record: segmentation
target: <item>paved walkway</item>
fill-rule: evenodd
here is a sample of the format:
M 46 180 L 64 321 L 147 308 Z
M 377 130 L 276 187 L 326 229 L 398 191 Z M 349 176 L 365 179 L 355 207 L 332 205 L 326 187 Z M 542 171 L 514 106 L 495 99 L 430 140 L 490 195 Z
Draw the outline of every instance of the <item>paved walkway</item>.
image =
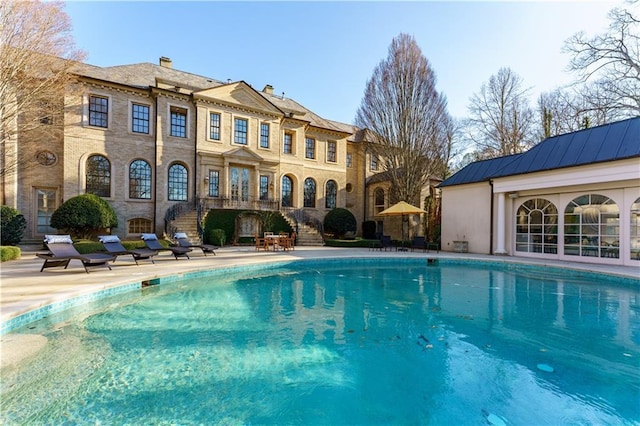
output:
M 59 268 L 50 268 L 40 272 L 42 260 L 35 256 L 36 250 L 24 246 L 21 259 L 0 263 L 0 301 L 1 319 L 3 323 L 12 318 L 46 305 L 111 287 L 192 271 L 207 270 L 218 267 L 228 267 L 270 262 L 301 259 L 360 257 L 374 258 L 385 257 L 450 258 L 465 258 L 496 261 L 515 262 L 563 267 L 635 277 L 640 277 L 640 268 L 619 266 L 598 265 L 574 262 L 565 262 L 514 257 L 503 257 L 442 252 L 437 253 L 382 251 L 371 251 L 365 248 L 299 247 L 292 251 L 282 252 L 257 252 L 251 246 L 225 247 L 218 250 L 216 256 L 203 256 L 199 249 L 194 249 L 190 259 L 175 260 L 170 253 L 162 253 L 155 257 L 155 265 L 143 260 L 137 267 L 130 256 L 121 256 L 112 266 L 112 270 L 97 268 L 87 274 L 79 261 L 73 259 L 67 269 Z

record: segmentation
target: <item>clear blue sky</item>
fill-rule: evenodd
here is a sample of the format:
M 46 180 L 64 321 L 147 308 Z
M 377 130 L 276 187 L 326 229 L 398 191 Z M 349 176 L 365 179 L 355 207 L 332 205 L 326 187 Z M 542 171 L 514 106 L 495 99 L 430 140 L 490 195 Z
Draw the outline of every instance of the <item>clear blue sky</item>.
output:
M 466 117 L 469 98 L 501 67 L 509 67 L 523 78 L 525 86 L 532 88 L 532 105 L 540 92 L 548 91 L 574 79 L 565 71 L 569 57 L 561 52 L 564 41 L 578 31 L 594 34 L 602 32 L 608 26 L 607 11 L 622 3 L 611 1 L 526 2 L 290 2 L 118 2 L 67 1 L 66 11 L 72 19 L 76 44 L 88 53 L 86 62 L 100 67 L 143 62 L 157 63 L 160 56 L 170 57 L 176 69 L 223 80 L 244 80 L 258 90 L 271 83 L 276 94 L 283 93 L 323 117 L 347 123 L 353 122 L 367 82 L 378 63 L 387 57 L 389 45 L 394 37 L 403 32 L 413 35 L 438 77 L 437 89 L 447 96 L 451 115 L 460 118 Z

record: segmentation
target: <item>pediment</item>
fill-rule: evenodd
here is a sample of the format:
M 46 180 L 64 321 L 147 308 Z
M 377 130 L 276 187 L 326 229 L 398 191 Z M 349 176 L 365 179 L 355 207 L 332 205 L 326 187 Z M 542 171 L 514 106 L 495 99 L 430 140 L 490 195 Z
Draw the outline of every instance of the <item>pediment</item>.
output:
M 263 158 L 248 148 L 244 147 L 239 147 L 231 150 L 227 151 L 222 154 L 223 158 L 230 160 L 249 162 L 259 162 L 263 161 Z
M 194 93 L 194 98 L 215 103 L 221 103 L 238 109 L 255 111 L 273 115 L 282 116 L 283 112 L 281 110 L 258 93 L 244 81 L 240 81 L 219 86 L 199 91 Z

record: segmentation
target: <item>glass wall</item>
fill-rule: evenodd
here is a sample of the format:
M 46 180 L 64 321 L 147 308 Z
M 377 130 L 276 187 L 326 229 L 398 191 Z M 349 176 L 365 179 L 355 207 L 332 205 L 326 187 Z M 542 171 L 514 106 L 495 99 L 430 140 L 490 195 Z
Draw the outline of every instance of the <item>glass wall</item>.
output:
M 523 252 L 557 254 L 558 234 L 558 212 L 556 206 L 548 200 L 540 198 L 528 200 L 519 207 L 516 214 L 516 251 Z
M 564 254 L 574 256 L 608 257 L 619 258 L 619 209 L 616 203 L 608 197 L 597 194 L 586 194 L 572 200 L 567 206 L 564 213 Z

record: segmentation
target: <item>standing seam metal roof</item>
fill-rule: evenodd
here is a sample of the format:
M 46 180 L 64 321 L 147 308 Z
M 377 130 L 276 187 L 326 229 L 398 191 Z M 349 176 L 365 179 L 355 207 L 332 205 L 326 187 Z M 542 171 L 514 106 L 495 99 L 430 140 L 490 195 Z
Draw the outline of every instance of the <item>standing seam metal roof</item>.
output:
M 440 184 L 439 187 L 479 182 L 495 178 L 590 164 L 619 160 L 627 158 L 640 157 L 640 116 L 629 119 L 561 135 L 546 139 L 524 153 L 471 163 Z

